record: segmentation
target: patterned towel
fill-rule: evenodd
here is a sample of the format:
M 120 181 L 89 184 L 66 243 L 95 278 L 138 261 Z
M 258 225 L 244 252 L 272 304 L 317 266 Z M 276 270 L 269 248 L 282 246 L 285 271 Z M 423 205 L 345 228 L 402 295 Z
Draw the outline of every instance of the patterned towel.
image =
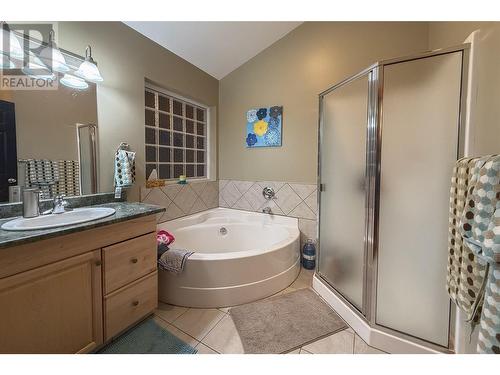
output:
M 115 169 L 114 178 L 116 187 L 128 187 L 132 186 L 135 181 L 135 152 L 127 151 L 129 150 L 117 149 L 115 156 Z
M 450 194 L 449 229 L 448 242 L 449 250 L 447 272 L 447 290 L 453 302 L 466 313 L 468 320 L 474 325 L 478 323 L 482 307 L 486 267 L 486 263 L 476 256 L 463 242 L 461 226 L 462 217 L 472 218 L 473 201 L 469 197 L 476 182 L 473 178 L 473 170 L 475 165 L 483 165 L 488 158 L 464 158 L 457 161 L 453 171 Z
M 182 272 L 184 268 L 187 258 L 195 252 L 185 250 L 177 249 L 169 249 L 162 253 L 158 261 L 159 266 L 164 270 L 172 272 L 178 274 Z
M 481 317 L 477 352 L 481 353 L 500 354 L 500 156 L 496 155 L 477 160 L 473 169 L 472 179 L 475 185 L 469 191 L 470 199 L 468 203 L 470 208 L 469 212 L 464 212 L 461 223 L 461 231 L 466 247 L 478 257 L 488 264 L 486 268 L 487 279 L 484 291 L 484 302 Z
M 57 195 L 63 194 L 67 196 L 73 196 L 80 195 L 80 188 L 79 184 L 80 176 L 79 165 L 78 161 L 68 160 L 30 159 L 26 161 L 25 176 L 25 185 L 28 187 L 36 187 L 41 189 L 41 199 L 49 199 L 53 198 Z

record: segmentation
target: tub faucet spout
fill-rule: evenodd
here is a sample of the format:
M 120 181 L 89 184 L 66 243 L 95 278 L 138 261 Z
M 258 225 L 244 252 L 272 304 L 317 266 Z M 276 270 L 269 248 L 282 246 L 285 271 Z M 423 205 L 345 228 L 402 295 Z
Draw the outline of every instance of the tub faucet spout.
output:
M 268 214 L 272 214 L 272 211 L 270 207 L 264 207 L 262 210 L 262 212 Z

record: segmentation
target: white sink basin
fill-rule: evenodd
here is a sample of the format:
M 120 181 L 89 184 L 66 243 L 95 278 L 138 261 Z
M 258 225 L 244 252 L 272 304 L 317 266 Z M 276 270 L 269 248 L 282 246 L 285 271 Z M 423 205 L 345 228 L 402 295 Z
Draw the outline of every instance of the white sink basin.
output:
M 2 230 L 13 231 L 22 231 L 44 229 L 59 227 L 91 221 L 103 218 L 114 214 L 116 209 L 103 207 L 89 207 L 87 208 L 79 208 L 59 214 L 42 215 L 34 218 L 19 218 L 8 221 L 1 226 Z

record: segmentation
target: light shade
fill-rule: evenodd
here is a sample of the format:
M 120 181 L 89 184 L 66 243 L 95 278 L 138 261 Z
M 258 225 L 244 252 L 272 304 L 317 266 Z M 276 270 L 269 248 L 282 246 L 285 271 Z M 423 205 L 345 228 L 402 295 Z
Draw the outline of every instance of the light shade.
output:
M 23 59 L 24 53 L 19 41 L 17 37 L 12 32 L 7 30 L 0 24 L 0 52 L 6 55 L 11 58 L 14 58 L 19 60 Z M 9 45 L 4 45 L 4 41 L 9 40 Z
M 44 63 L 48 65 L 52 65 L 52 70 L 63 73 L 68 72 L 70 69 L 66 64 L 65 58 L 59 50 L 59 49 L 48 46 L 41 51 L 40 57 Z
M 86 56 L 85 61 L 81 64 L 79 68 L 75 73 L 78 76 L 88 81 L 95 82 L 102 82 L 103 79 L 91 55 L 91 50 L 90 46 L 87 46 L 86 51 Z
M 30 51 L 28 59 L 28 63 L 22 68 L 22 72 L 27 75 L 33 78 L 47 80 L 52 79 L 50 80 L 55 80 L 56 77 L 54 73 L 50 71 L 38 57 L 31 52 Z
M 41 60 L 48 66 L 52 66 L 52 70 L 63 73 L 67 73 L 70 69 L 67 65 L 65 59 L 54 40 L 54 32 L 52 29 L 49 35 L 49 41 L 47 46 L 41 51 L 40 56 Z
M 89 81 L 96 82 L 100 82 L 104 81 L 97 67 L 94 63 L 91 62 L 86 60 L 81 64 L 79 68 L 75 73 L 75 74 L 84 79 Z
M 80 78 L 70 74 L 66 74 L 60 79 L 60 83 L 66 86 L 74 89 L 83 90 L 87 89 L 89 86 L 87 82 Z

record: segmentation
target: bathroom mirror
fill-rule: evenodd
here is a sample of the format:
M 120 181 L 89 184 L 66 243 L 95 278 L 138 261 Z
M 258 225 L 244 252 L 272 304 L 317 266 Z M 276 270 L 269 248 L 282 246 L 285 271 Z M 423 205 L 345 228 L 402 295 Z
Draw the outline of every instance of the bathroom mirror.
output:
M 5 146 L 0 152 L 0 203 L 9 203 L 9 186 L 26 186 L 39 187 L 42 191 L 42 198 L 51 198 L 56 194 L 64 194 L 70 196 L 95 193 L 99 192 L 97 177 L 96 147 L 98 134 L 97 125 L 97 108 L 96 87 L 94 83 L 88 82 L 88 89 L 78 90 L 61 84 L 59 75 L 55 88 L 39 90 L 0 90 L 0 139 Z

